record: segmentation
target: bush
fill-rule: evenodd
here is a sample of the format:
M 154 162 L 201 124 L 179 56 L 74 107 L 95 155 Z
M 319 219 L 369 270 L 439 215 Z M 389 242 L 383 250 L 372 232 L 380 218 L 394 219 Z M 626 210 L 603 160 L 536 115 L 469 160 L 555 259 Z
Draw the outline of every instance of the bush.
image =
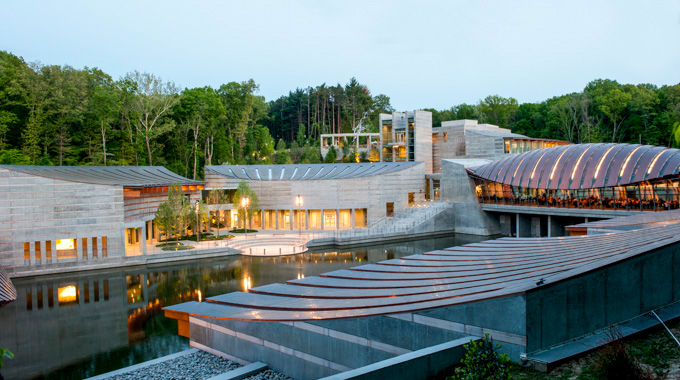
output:
M 460 380 L 484 380 L 489 379 L 493 380 L 510 379 L 510 360 L 508 356 L 504 354 L 499 354 L 498 350 L 503 346 L 497 343 L 495 344 L 488 333 L 479 341 L 472 341 L 464 346 L 467 350 L 465 357 L 461 361 L 461 366 L 456 369 L 456 374 L 449 379 Z
M 228 232 L 235 233 L 243 233 L 247 232 L 243 229 L 234 229 Z M 248 228 L 247 233 L 255 233 L 259 231 L 257 230 L 249 229 Z
M 659 378 L 651 371 L 643 369 L 638 361 L 631 354 L 630 350 L 620 331 L 613 327 L 608 330 L 605 340 L 606 343 L 598 353 L 594 363 L 590 371 L 591 378 L 598 379 L 643 380 Z
M 15 358 L 14 357 L 14 354 L 10 351 L 9 350 L 4 348 L 0 348 L 0 370 L 4 365 L 4 359 L 5 357 L 11 359 Z
M 178 251 L 194 249 L 194 246 L 182 245 L 173 245 L 175 246 L 171 246 L 163 247 L 162 250 L 165 251 Z

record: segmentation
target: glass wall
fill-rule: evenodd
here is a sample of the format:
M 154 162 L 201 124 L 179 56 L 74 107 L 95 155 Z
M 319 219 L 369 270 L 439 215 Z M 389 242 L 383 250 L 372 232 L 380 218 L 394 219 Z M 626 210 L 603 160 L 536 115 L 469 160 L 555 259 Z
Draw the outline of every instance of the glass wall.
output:
M 592 209 L 625 210 L 658 211 L 678 209 L 680 200 L 680 179 L 663 179 L 642 182 L 630 185 L 590 189 L 570 190 L 555 190 L 535 189 L 506 185 L 473 177 L 476 195 L 480 203 L 531 206 L 571 208 L 588 208 Z

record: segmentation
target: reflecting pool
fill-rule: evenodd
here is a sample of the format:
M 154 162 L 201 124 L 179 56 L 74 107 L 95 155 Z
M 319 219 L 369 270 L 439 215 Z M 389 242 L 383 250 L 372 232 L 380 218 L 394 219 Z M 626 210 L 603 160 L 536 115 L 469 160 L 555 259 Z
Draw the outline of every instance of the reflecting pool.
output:
M 267 258 L 233 256 L 224 258 L 121 268 L 96 271 L 13 279 L 19 299 L 0 309 L 0 346 L 10 349 L 15 355 L 14 360 L 6 360 L 2 373 L 6 379 L 46 378 L 51 379 L 79 379 L 96 375 L 170 354 L 189 348 L 189 339 L 177 336 L 176 321 L 163 317 L 162 307 L 192 300 L 200 300 L 217 295 L 319 274 L 326 272 L 483 240 L 487 238 L 463 235 L 348 248 L 312 250 L 299 255 Z

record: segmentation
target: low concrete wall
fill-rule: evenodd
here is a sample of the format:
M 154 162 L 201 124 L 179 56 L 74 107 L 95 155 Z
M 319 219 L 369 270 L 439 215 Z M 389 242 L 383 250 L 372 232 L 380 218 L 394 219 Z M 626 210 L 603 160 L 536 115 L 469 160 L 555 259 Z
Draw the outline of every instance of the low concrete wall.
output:
M 464 345 L 470 342 L 470 338 L 463 338 L 430 347 L 349 371 L 328 377 L 321 380 L 367 379 L 426 379 L 431 377 L 460 361 L 464 356 L 466 352 Z
M 526 327 L 528 340 L 527 349 L 529 353 L 549 348 L 568 340 L 580 337 L 602 328 L 628 320 L 649 311 L 680 300 L 680 246 L 676 244 L 613 264 L 576 277 L 552 284 L 542 285 L 526 293 Z

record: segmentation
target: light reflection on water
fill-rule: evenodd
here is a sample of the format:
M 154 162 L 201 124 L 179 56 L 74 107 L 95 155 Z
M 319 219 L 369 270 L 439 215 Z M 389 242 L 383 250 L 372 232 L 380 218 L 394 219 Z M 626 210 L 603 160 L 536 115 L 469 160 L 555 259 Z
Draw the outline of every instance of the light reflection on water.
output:
M 6 379 L 38 378 L 79 379 L 96 375 L 170 354 L 189 348 L 188 339 L 178 336 L 176 322 L 162 316 L 162 307 L 192 300 L 199 301 L 212 296 L 259 286 L 312 276 L 331 271 L 483 240 L 477 237 L 460 235 L 450 237 L 339 249 L 314 250 L 294 256 L 274 257 L 246 257 L 236 256 L 217 259 L 122 268 L 100 271 L 17 279 L 13 280 L 18 293 L 18 300 L 0 309 L 0 346 L 11 350 L 15 355 L 14 360 L 6 360 L 2 373 Z

